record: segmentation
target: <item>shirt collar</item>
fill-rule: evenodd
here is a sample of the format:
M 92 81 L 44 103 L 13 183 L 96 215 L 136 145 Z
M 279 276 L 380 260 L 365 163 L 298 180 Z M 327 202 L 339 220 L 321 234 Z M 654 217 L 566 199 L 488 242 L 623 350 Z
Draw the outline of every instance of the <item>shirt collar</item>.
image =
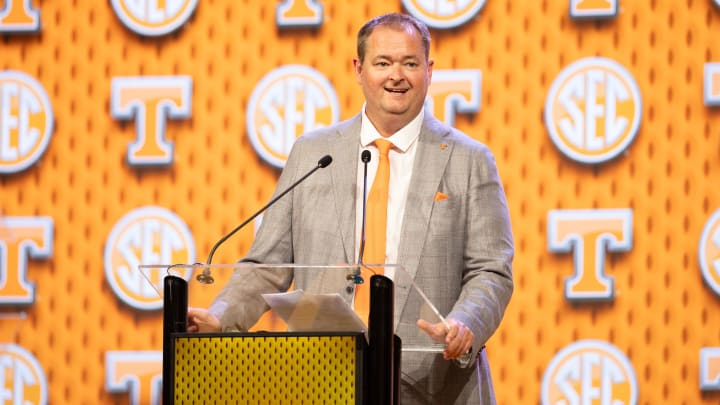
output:
M 386 139 L 392 143 L 396 149 L 406 152 L 419 136 L 424 116 L 424 109 L 421 109 L 417 116 L 402 128 Z M 362 147 L 366 147 L 373 143 L 376 139 L 383 138 L 366 115 L 365 106 L 363 106 L 362 112 L 361 127 L 360 142 Z

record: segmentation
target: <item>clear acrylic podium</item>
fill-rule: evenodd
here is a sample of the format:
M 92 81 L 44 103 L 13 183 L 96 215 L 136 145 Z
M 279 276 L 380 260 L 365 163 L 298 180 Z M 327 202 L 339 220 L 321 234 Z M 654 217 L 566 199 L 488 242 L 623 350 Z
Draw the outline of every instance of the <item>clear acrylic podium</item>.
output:
M 312 266 L 293 264 L 275 264 L 235 263 L 221 264 L 141 265 L 140 271 L 157 298 L 163 300 L 164 320 L 164 334 L 163 399 L 165 404 L 201 401 L 227 401 L 230 395 L 251 398 L 250 403 L 260 398 L 276 398 L 267 402 L 298 403 L 310 402 L 357 403 L 396 403 L 401 352 L 441 352 L 445 345 L 432 341 L 416 324 L 420 318 L 430 323 L 446 323 L 435 307 L 414 283 L 412 277 L 399 265 L 352 265 Z M 188 383 L 181 375 L 183 370 L 209 367 L 206 363 L 177 364 L 176 357 L 184 357 L 178 348 L 192 352 L 188 357 L 237 357 L 256 352 L 271 353 L 271 357 L 289 350 L 294 351 L 306 346 L 320 348 L 306 356 L 313 359 L 320 358 L 321 364 L 307 366 L 315 370 L 332 369 L 344 375 L 304 375 L 296 369 L 292 371 L 300 380 L 259 381 L 256 377 L 233 376 L 232 393 L 215 393 L 228 387 L 194 386 L 195 392 L 187 392 Z M 213 334 L 186 334 L 185 314 L 188 307 L 208 308 L 228 283 L 243 291 L 236 296 L 240 303 L 254 308 L 258 316 L 250 316 L 252 325 L 239 325 L 240 332 Z M 365 324 L 353 311 L 353 300 L 357 286 L 371 289 L 369 323 Z M 214 338 L 213 347 L 224 347 L 229 353 L 206 353 L 193 348 L 187 349 L 188 342 L 206 342 Z M 243 387 L 244 394 L 237 391 L 241 379 L 253 390 L 260 384 L 266 386 L 260 394 Z M 269 362 L 286 363 L 287 359 L 269 358 L 256 361 L 264 368 Z M 249 341 L 256 343 L 273 341 L 271 347 L 246 348 Z M 196 376 L 190 378 L 202 384 L 223 378 Z M 288 349 L 287 338 L 311 339 L 297 344 Z M 335 351 L 339 347 L 350 347 L 345 360 Z M 261 371 L 266 380 L 268 374 L 277 377 L 283 370 Z M 256 291 L 260 284 L 265 291 L 276 293 L 263 296 Z M 279 386 L 286 387 L 283 392 L 269 392 Z M 318 386 L 318 380 L 324 380 L 329 386 Z M 339 360 L 341 365 L 322 363 Z M 308 387 L 311 393 L 304 392 L 302 387 Z M 296 366 L 302 369 L 307 361 Z M 331 386 L 339 382 L 342 386 Z

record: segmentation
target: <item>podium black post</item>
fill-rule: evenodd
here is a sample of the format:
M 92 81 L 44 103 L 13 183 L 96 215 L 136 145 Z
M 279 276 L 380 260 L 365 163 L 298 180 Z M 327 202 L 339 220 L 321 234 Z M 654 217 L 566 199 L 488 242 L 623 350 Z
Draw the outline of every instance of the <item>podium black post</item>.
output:
M 370 279 L 370 309 L 368 323 L 369 357 L 368 366 L 365 373 L 366 377 L 366 384 L 364 384 L 366 403 L 371 404 L 393 405 L 397 402 L 399 386 L 399 357 L 395 354 L 400 351 L 400 338 L 394 335 L 394 286 L 392 281 L 387 277 L 380 275 L 373 275 Z
M 174 354 L 173 333 L 182 333 L 187 331 L 187 318 L 188 304 L 187 283 L 183 278 L 172 275 L 164 277 L 163 336 L 162 399 L 164 405 L 170 405 L 174 404 L 174 381 L 173 370 Z

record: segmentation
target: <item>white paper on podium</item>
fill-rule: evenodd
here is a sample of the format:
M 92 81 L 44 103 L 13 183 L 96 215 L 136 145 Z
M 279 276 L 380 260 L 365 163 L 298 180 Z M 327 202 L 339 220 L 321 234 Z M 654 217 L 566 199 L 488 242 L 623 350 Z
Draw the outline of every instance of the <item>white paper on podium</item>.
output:
M 274 293 L 262 294 L 262 296 L 275 313 L 287 323 L 289 332 L 365 332 L 367 328 L 365 324 L 339 294 L 318 294 L 306 293 L 301 290 L 296 290 L 286 293 Z

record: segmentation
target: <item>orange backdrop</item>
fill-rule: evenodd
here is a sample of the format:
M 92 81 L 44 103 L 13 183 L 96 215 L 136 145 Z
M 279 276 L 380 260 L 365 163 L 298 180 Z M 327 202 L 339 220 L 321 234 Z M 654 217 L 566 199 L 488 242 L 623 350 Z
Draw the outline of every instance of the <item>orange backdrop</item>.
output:
M 482 71 L 481 111 L 456 115 L 455 126 L 488 145 L 494 151 L 506 189 L 516 242 L 515 293 L 501 327 L 488 344 L 499 404 L 539 403 L 542 376 L 556 353 L 577 340 L 598 339 L 612 343 L 629 358 L 637 375 L 640 404 L 717 404 L 718 392 L 700 391 L 699 349 L 720 346 L 720 298 L 703 282 L 697 251 L 703 226 L 720 204 L 718 155 L 720 150 L 720 110 L 703 104 L 703 64 L 719 60 L 720 9 L 709 0 L 621 1 L 619 16 L 603 21 L 574 21 L 568 16 L 568 1 L 488 1 L 477 16 L 456 29 L 433 30 L 432 54 L 436 69 L 478 69 Z M 131 403 L 128 392 L 109 392 L 106 385 L 108 352 L 161 350 L 161 312 L 131 309 L 114 295 L 103 272 L 103 249 L 111 229 L 129 210 L 148 205 L 162 206 L 179 215 L 193 234 L 198 259 L 203 260 L 216 240 L 268 201 L 280 171 L 259 159 L 246 134 L 245 110 L 254 87 L 269 71 L 286 64 L 308 65 L 325 75 L 336 91 L 343 120 L 357 113 L 363 101 L 352 71 L 356 32 L 362 22 L 379 13 L 403 11 L 401 1 L 324 2 L 323 24 L 315 28 L 278 29 L 275 23 L 277 1 L 202 0 L 186 25 L 167 35 L 145 38 L 124 27 L 107 1 L 34 1 L 42 20 L 40 32 L 0 36 L 0 70 L 19 70 L 35 78 L 46 90 L 54 111 L 55 126 L 49 146 L 37 164 L 19 173 L 0 175 L 0 215 L 11 217 L 49 216 L 54 224 L 52 258 L 29 261 L 27 276 L 37 289 L 33 304 L 2 307 L 0 341 L 18 344 L 36 357 L 47 377 L 50 403 Z M 544 101 L 555 77 L 567 64 L 592 55 L 616 60 L 633 74 L 644 100 L 640 132 L 624 155 L 595 167 L 576 163 L 562 155 L 551 142 L 543 118 Z M 606 254 L 605 272 L 615 279 L 615 298 L 605 303 L 570 303 L 563 295 L 565 279 L 573 274 L 572 255 L 549 252 L 546 220 L 551 209 L 629 208 L 633 210 L 633 239 L 631 251 Z M 188 119 L 167 120 L 166 136 L 174 145 L 173 163 L 162 168 L 140 168 L 127 165 L 127 148 L 136 138 L 135 122 L 114 119 L 110 114 L 111 82 L 114 77 L 182 75 L 192 77 L 192 114 Z M 248 251 L 253 235 L 250 226 L 226 243 L 215 256 L 214 263 L 232 262 Z M 150 403 L 147 383 L 139 396 L 141 403 Z

